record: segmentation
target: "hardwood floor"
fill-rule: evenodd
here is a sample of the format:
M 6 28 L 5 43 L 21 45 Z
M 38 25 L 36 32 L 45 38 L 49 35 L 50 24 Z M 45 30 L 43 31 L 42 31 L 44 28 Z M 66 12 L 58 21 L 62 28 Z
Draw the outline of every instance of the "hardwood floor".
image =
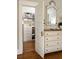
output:
M 44 59 L 62 59 L 62 51 L 58 51 L 60 52 L 55 52 L 48 54 L 46 54 Z
M 34 51 L 35 49 L 35 41 L 33 39 L 32 41 L 24 42 L 23 45 L 23 51 L 26 52 Z
M 31 41 L 27 43 L 24 42 L 24 53 L 22 55 L 18 55 L 17 58 L 18 59 L 42 59 L 44 58 L 42 58 L 36 53 L 34 47 L 35 49 L 34 42 L 35 41 Z M 44 59 L 58 59 L 62 59 L 62 51 L 58 51 L 60 52 L 55 52 L 48 54 L 46 54 Z M 28 48 L 28 49 L 25 48 L 29 47 Z

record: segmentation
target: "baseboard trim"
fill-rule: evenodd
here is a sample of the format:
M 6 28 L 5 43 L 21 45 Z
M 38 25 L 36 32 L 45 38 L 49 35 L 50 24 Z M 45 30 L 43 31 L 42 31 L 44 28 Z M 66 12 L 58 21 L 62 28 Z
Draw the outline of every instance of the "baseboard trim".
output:
M 18 49 L 17 51 L 17 55 L 24 53 L 23 52 L 23 51 Z

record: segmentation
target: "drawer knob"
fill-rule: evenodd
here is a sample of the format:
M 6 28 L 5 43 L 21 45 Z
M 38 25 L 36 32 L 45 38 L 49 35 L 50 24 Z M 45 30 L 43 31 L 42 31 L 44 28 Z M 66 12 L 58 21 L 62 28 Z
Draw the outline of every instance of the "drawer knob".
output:
M 45 45 L 48 46 L 48 44 Z
M 48 40 L 48 39 L 49 38 L 45 39 Z
M 59 44 L 59 42 L 56 43 Z
M 59 39 L 59 37 L 56 38 Z
M 46 51 L 48 51 L 47 49 Z
M 47 34 L 48 36 L 48 33 Z
M 58 51 L 58 48 L 57 49 Z
M 59 33 L 56 34 L 59 35 Z

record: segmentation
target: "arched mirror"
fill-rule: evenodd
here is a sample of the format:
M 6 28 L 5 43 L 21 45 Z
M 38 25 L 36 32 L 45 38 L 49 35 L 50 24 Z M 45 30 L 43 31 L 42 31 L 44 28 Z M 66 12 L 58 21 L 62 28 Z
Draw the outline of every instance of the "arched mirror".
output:
M 47 15 L 48 25 L 53 26 L 57 25 L 56 24 L 56 7 L 55 2 L 51 1 L 47 7 Z

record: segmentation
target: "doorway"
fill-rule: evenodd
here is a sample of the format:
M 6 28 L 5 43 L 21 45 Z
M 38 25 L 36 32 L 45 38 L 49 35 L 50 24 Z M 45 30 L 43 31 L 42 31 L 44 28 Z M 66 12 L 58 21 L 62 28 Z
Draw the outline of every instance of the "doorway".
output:
M 29 52 L 36 50 L 35 49 L 35 7 L 29 6 L 23 6 L 22 9 L 22 18 L 23 26 L 22 24 L 23 30 L 23 52 L 26 52 L 24 53 Z
M 33 6 L 29 5 L 23 5 L 22 8 L 22 30 L 23 44 L 23 54 L 22 58 L 23 58 L 27 59 L 25 58 L 29 59 L 27 58 L 36 59 L 43 59 L 36 53 L 35 48 L 35 34 L 36 30 L 35 32 L 35 27 L 36 21 L 35 23 L 36 17 L 36 10 L 35 10 L 37 6 L 38 5 Z

